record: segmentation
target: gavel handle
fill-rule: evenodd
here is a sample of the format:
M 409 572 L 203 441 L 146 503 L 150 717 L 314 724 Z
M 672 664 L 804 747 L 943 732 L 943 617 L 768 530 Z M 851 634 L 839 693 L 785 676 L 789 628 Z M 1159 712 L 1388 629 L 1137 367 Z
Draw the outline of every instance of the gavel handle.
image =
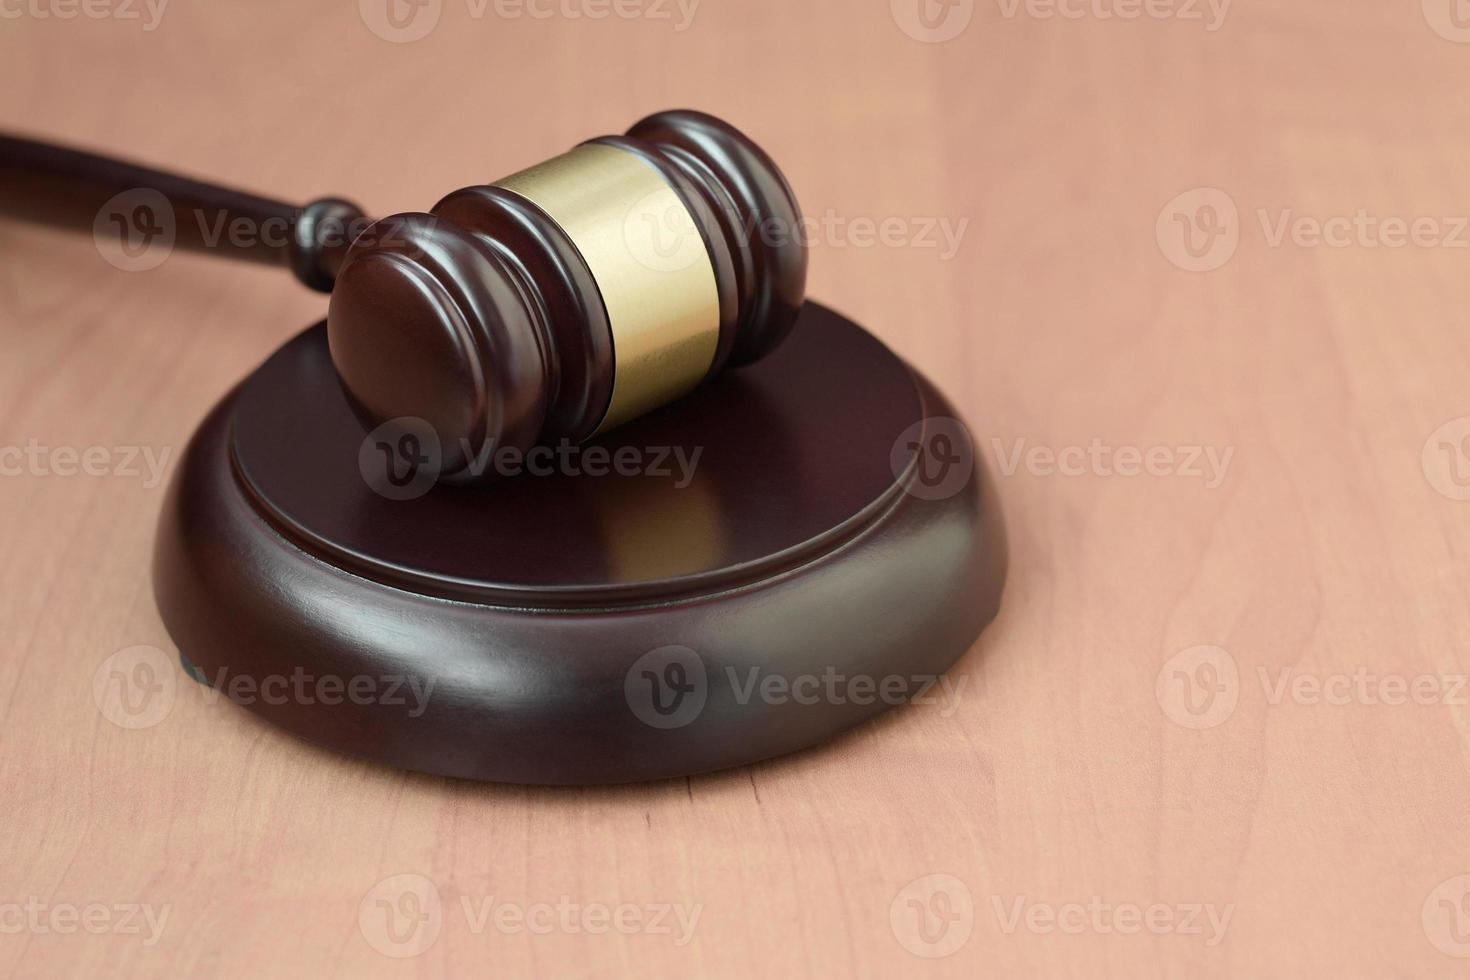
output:
M 0 215 L 94 234 L 136 246 L 138 235 L 173 233 L 172 246 L 247 261 L 290 268 L 300 281 L 317 291 L 330 292 L 351 241 L 366 223 L 363 212 L 355 204 L 336 198 L 320 198 L 298 209 L 285 203 L 94 154 L 0 133 Z

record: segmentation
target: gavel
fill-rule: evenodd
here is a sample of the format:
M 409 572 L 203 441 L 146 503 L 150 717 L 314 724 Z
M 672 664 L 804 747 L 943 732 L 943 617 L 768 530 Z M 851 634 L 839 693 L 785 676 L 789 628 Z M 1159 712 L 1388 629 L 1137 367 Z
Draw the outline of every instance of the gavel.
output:
M 359 206 L 338 198 L 320 198 L 301 208 L 91 154 L 0 135 L 0 214 L 107 234 L 97 215 L 119 194 L 148 189 L 196 220 L 172 222 L 176 246 L 288 267 L 302 283 L 330 295 L 327 326 L 332 362 L 348 400 L 368 428 L 405 418 L 424 420 L 440 437 L 439 478 L 461 484 L 495 476 L 484 455 L 562 440 L 580 443 L 687 394 L 725 369 L 757 361 L 786 339 L 804 302 L 807 257 L 798 204 L 784 176 L 766 152 L 732 126 L 707 114 L 682 110 L 651 115 L 620 136 L 600 137 L 497 182 L 453 191 L 427 212 L 395 214 L 370 223 Z M 238 223 L 283 230 L 230 246 L 208 232 Z M 115 232 L 126 241 L 126 221 Z

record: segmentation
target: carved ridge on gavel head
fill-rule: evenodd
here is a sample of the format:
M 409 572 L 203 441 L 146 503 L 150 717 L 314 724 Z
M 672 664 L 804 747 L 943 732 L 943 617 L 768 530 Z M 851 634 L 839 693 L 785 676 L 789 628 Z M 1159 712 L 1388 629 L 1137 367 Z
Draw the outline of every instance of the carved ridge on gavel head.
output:
M 328 314 L 329 349 L 343 385 L 358 412 L 370 425 L 409 416 L 426 420 L 440 436 L 440 476 L 453 483 L 496 471 L 480 465 L 485 454 L 561 440 L 582 441 L 687 393 L 725 368 L 755 361 L 789 334 L 804 299 L 807 259 L 795 197 L 772 159 L 733 127 L 700 112 L 674 111 L 648 117 L 620 137 L 602 137 L 494 184 L 457 190 L 425 213 L 398 214 L 379 220 L 356 238 L 337 272 Z

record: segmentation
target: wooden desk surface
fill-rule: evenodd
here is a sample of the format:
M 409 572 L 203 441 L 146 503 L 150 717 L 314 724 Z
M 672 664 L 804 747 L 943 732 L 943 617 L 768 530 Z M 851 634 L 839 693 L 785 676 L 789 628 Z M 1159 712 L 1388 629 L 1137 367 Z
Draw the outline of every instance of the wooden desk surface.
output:
M 436 0 L 390 24 L 380 1 L 168 3 L 158 19 L 142 0 L 0 1 L 0 126 L 107 150 L 297 200 L 337 191 L 381 212 L 425 208 L 449 189 L 498 177 L 665 106 L 697 106 L 729 118 L 771 149 L 817 221 L 811 293 L 856 316 L 961 404 L 1001 489 L 1014 553 L 1002 616 L 955 669 L 959 704 L 904 707 L 820 750 L 671 785 L 562 790 L 453 783 L 341 759 L 286 737 L 181 681 L 163 718 L 145 729 L 115 725 L 93 697 L 113 654 L 141 645 L 173 652 L 152 602 L 146 569 L 162 488 L 146 461 L 166 465 L 219 394 L 325 306 L 279 274 L 180 255 L 133 275 L 105 263 L 89 239 L 0 222 L 0 893 L 0 975 L 253 976 L 1428 976 L 1464 972 L 1469 951 L 1470 541 L 1470 230 L 1470 43 L 1447 0 L 1368 3 L 1174 0 L 962 0 L 921 10 L 912 0 L 619 0 Z

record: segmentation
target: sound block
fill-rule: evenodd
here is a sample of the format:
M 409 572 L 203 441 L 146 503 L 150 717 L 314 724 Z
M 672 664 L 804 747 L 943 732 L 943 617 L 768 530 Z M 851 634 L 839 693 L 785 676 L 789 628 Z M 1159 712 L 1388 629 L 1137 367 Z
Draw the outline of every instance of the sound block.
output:
M 398 767 L 465 778 L 535 784 L 595 784 L 660 779 L 741 765 L 811 746 L 896 704 L 942 697 L 941 676 L 996 614 L 1006 569 L 1005 534 L 992 486 L 951 406 L 926 382 L 857 324 L 809 302 L 789 340 L 770 357 L 582 447 L 549 447 L 541 458 L 493 460 L 508 476 L 485 488 L 436 485 L 431 477 L 434 434 L 399 427 L 367 434 L 337 384 L 321 323 L 288 342 L 209 413 L 180 462 L 160 517 L 153 582 L 163 622 L 197 676 L 274 724 L 320 745 Z

